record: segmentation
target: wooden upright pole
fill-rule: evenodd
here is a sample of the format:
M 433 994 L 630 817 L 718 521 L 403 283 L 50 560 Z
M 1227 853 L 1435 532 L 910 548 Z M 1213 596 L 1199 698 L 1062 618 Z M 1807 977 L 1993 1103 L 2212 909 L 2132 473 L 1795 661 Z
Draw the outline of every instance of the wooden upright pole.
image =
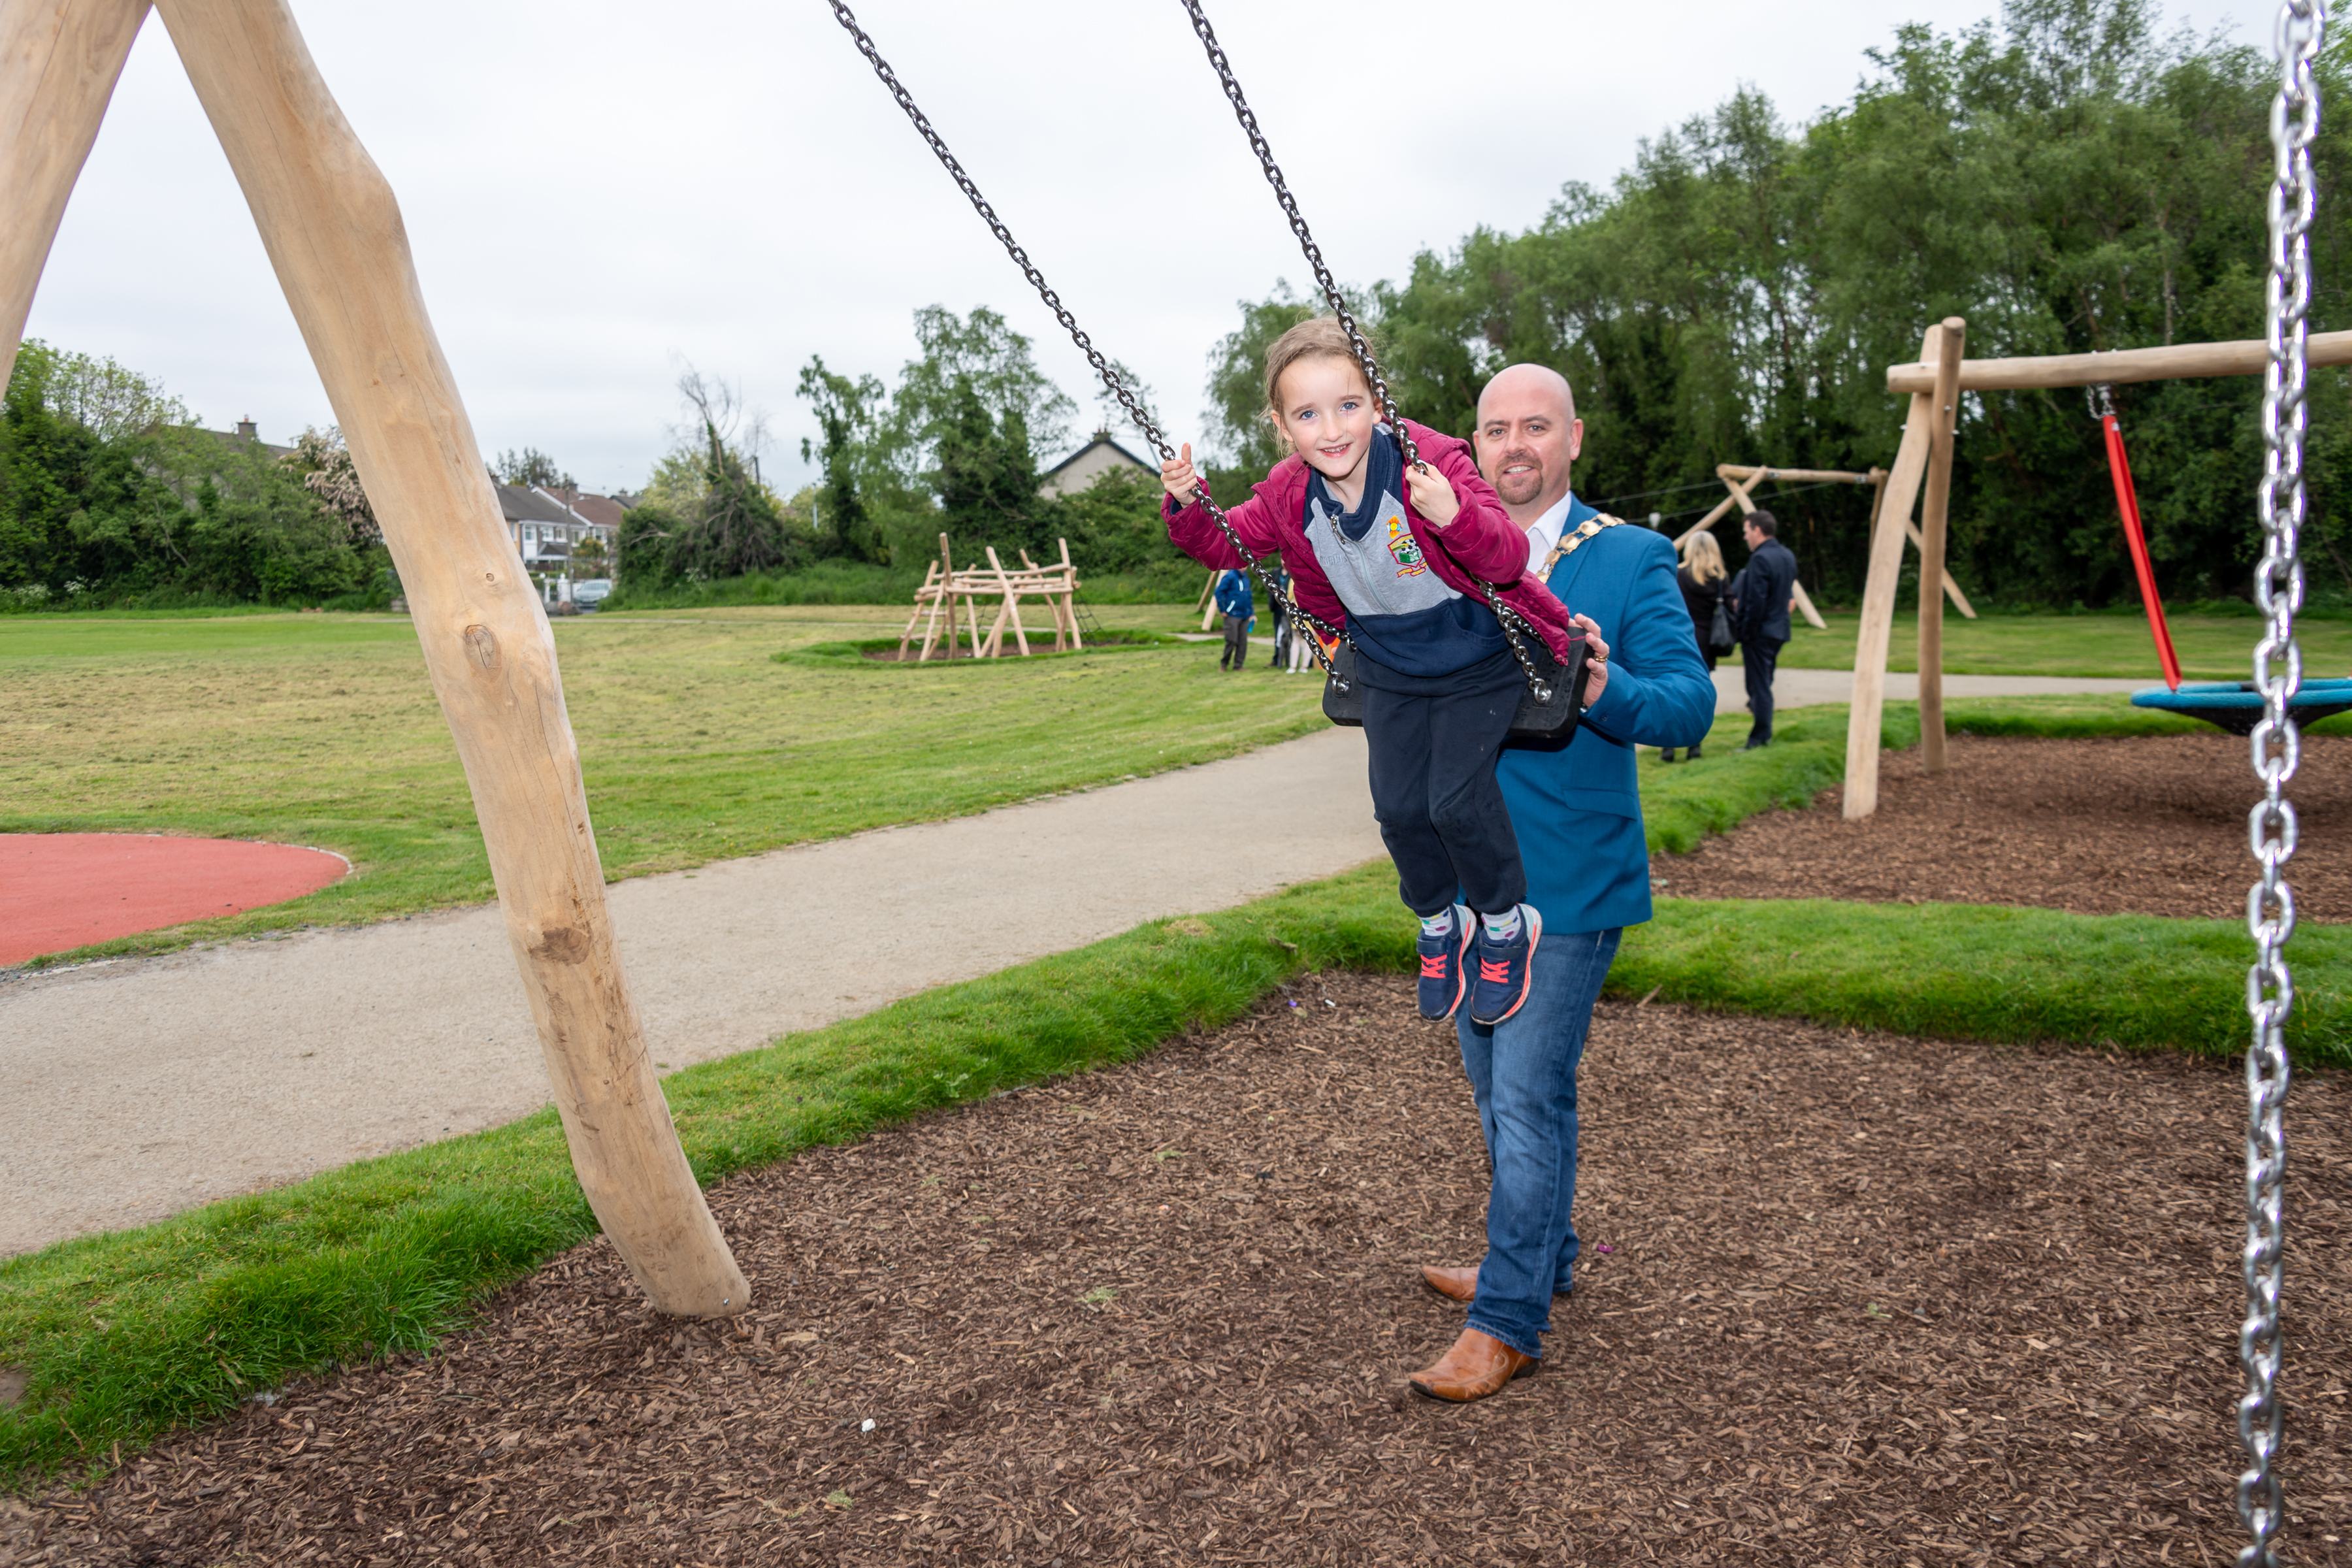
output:
M 713 1220 L 678 1142 L 614 948 L 574 737 L 568 721 L 551 635 L 538 596 L 514 558 L 475 436 L 426 313 L 394 197 L 320 79 L 284 0 L 166 0 L 159 8 L 247 198 L 397 565 L 436 690 L 457 743 L 578 1178 L 600 1223 L 658 1310 L 709 1317 L 743 1312 L 751 1291 Z
M 1877 803 L 1885 680 L 1895 598 L 1906 542 L 1904 529 L 1923 479 L 1933 438 L 1933 392 L 1913 395 L 1902 442 L 1892 469 L 1879 495 L 1859 627 L 1850 709 L 1843 810 L 1845 820 L 1858 820 L 1874 814 Z M 1921 350 L 1923 361 L 1932 361 L 1939 349 L 1941 328 L 1929 328 Z
M 0 329 L 5 329 L 5 358 L 0 358 L 0 386 L 6 384 L 40 277 L 76 180 L 94 142 L 107 105 L 149 6 L 148 0 L 0 0 Z
M 1920 518 L 1921 560 L 1918 623 L 1918 700 L 1923 770 L 1930 774 L 1944 771 L 1948 765 L 1942 698 L 1942 638 L 1944 597 L 1939 589 L 1945 574 L 1948 502 L 1961 357 L 1964 350 L 1965 321 L 1955 316 L 1940 322 L 1933 437 Z

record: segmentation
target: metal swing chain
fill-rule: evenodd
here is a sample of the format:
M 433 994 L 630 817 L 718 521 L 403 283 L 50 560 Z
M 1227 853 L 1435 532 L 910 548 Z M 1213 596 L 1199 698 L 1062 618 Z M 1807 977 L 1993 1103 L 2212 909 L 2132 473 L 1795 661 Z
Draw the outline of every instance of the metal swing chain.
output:
M 2255 598 L 2268 623 L 2252 658 L 2252 673 L 2264 699 L 2263 717 L 2251 736 L 2252 765 L 2263 794 L 2248 816 L 2250 845 L 2262 870 L 2248 897 L 2248 925 L 2258 952 L 2246 985 L 2252 1036 L 2247 1055 L 2246 1237 L 2242 1263 L 2248 1306 L 2239 1339 L 2247 1387 L 2238 1403 L 2239 1431 L 2249 1462 L 2237 1485 L 2237 1507 L 2251 1540 L 2239 1554 L 2241 1568 L 2274 1568 L 2280 1561 L 2273 1545 L 2284 1518 L 2284 1494 L 2277 1469 L 2284 1409 L 2276 1385 L 2284 1352 L 2280 1319 L 2285 1146 L 2283 1110 L 2292 1071 L 2284 1030 L 2293 1005 L 2293 978 L 2284 951 L 2295 921 L 2293 894 L 2283 874 L 2298 839 L 2295 812 L 2283 792 L 2299 763 L 2300 738 L 2289 714 L 2303 675 L 2294 621 L 2304 593 L 2297 542 L 2305 510 L 2302 444 L 2307 420 L 2307 317 L 2311 298 L 2308 238 L 2316 203 L 2310 150 L 2318 131 L 2320 107 L 2313 73 L 2326 25 L 2326 0 L 2284 0 L 2275 30 L 2282 80 L 2270 114 L 2275 164 L 2269 203 L 2268 363 L 2261 416 L 2267 459 L 2257 499 L 2265 547 L 2254 576 Z
M 1163 463 L 1174 459 L 1176 453 L 1146 407 L 1076 321 L 905 88 L 844 0 L 828 0 L 834 15 L 947 172 Z M 1273 601 L 1285 598 L 1276 582 L 1243 542 L 1201 479 L 1196 484 L 1196 496 L 1242 560 L 1244 572 L 1255 572 Z M 1340 678 L 1324 644 L 1342 641 L 1345 632 L 1298 606 L 1295 594 L 1286 596 L 1290 610 L 1321 635 L 1308 637 L 1312 656 L 1344 692 L 1349 684 Z
M 1182 0 L 1188 16 L 1270 186 L 1334 315 L 1347 335 L 1383 416 L 1398 441 L 1407 468 L 1422 466 L 1416 444 L 1405 427 L 1370 345 L 1360 328 L 1319 249 L 1210 23 L 1199 0 Z M 1533 627 L 1501 601 L 1494 584 L 1479 580 L 1488 602 L 1538 702 L 1550 702 L 1552 691 L 1535 667 L 1522 639 L 1522 632 L 1533 635 Z

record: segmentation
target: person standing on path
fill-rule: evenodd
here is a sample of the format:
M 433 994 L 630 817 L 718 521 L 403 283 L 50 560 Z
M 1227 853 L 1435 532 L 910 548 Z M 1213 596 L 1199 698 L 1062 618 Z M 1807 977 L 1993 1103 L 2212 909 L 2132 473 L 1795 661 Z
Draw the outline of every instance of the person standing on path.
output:
M 1687 558 L 1676 573 L 1676 582 L 1691 619 L 1696 640 L 1706 670 L 1712 675 L 1723 652 L 1731 645 L 1717 641 L 1716 626 L 1720 618 L 1727 635 L 1729 631 L 1727 606 L 1728 575 L 1720 547 L 1711 533 L 1701 531 L 1691 536 L 1687 544 Z M 1669 764 L 1676 760 L 1675 748 L 1662 748 L 1659 761 Z M 1696 743 L 1687 749 L 1686 759 L 1698 760 L 1702 747 Z
M 1790 612 L 1798 572 L 1793 554 L 1777 541 L 1777 521 L 1769 511 L 1759 510 L 1747 517 L 1744 532 L 1752 555 L 1740 575 L 1735 625 L 1741 648 L 1746 687 L 1754 725 L 1743 749 L 1756 749 L 1770 742 L 1773 726 L 1773 686 L 1779 653 L 1790 637 Z
M 1604 517 L 1571 494 L 1569 473 L 1583 435 L 1568 382 L 1548 367 L 1520 363 L 1496 374 L 1480 396 L 1475 441 L 1479 468 L 1528 540 L 1530 571 L 1596 623 L 1584 720 L 1564 751 L 1505 750 L 1498 773 L 1519 837 L 1530 891 L 1548 934 L 1533 957 L 1528 999 L 1514 1016 L 1487 1027 L 1457 1015 L 1457 1037 L 1492 1169 L 1486 1259 L 1475 1268 L 1423 1267 L 1423 1279 L 1441 1293 L 1469 1304 L 1466 1328 L 1440 1361 L 1411 1377 L 1414 1389 L 1458 1403 L 1494 1394 L 1538 1359 L 1553 1296 L 1570 1291 L 1579 1244 L 1571 1221 L 1577 1162 L 1577 1073 L 1593 1008 L 1625 927 L 1651 918 L 1649 858 L 1641 813 L 1633 747 L 1696 745 L 1712 724 L 1716 699 L 1676 584 L 1675 550 L 1664 536 Z
M 1269 668 L 1280 669 L 1290 654 L 1296 635 L 1292 616 L 1286 605 L 1291 577 L 1286 568 L 1277 572 L 1270 611 L 1275 618 Z
M 1254 616 L 1253 594 L 1246 575 L 1241 571 L 1229 569 L 1219 580 L 1215 594 L 1215 605 L 1224 617 L 1224 643 L 1219 668 L 1238 672 L 1245 667 L 1248 650 L 1248 634 Z

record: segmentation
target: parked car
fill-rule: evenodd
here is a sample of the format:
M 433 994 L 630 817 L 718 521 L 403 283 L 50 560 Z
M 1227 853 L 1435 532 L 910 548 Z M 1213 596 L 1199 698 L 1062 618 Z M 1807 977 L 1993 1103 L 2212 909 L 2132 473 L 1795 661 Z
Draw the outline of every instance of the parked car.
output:
M 594 611 L 613 591 L 613 583 L 607 579 L 591 579 L 575 582 L 571 588 L 573 601 L 583 613 Z

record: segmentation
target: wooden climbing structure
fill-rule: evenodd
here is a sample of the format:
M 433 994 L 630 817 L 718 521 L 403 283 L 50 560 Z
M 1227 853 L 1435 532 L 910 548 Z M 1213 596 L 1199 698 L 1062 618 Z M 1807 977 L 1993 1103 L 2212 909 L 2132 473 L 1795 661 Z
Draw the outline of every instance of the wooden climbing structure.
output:
M 918 662 L 957 658 L 961 640 L 964 658 L 1002 658 L 1005 633 L 1010 629 L 1021 658 L 1033 653 L 1021 615 L 1023 598 L 1043 598 L 1053 620 L 1053 652 L 1084 647 L 1074 598 L 1078 584 L 1066 540 L 1057 539 L 1059 563 L 1040 567 L 1023 550 L 1018 569 L 1004 567 L 993 547 L 985 547 L 987 568 L 954 569 L 948 535 L 940 535 L 940 559 L 930 564 L 924 584 L 916 591 L 914 609 L 902 633 L 898 658 L 907 661 L 919 625 L 923 639 L 911 659 Z M 998 608 L 987 633 L 980 628 L 979 602 L 984 598 L 995 601 Z

